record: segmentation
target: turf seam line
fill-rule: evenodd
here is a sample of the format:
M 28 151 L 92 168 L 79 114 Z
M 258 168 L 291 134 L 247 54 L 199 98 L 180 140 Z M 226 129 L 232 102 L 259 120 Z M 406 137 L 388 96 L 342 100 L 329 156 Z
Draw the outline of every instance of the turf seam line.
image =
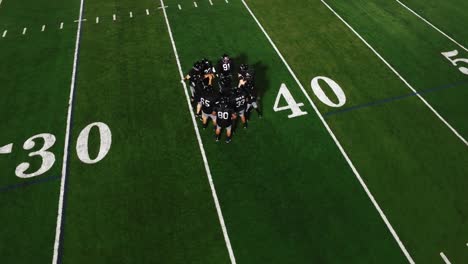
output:
M 60 179 L 60 176 L 56 176 L 58 175 L 54 176 L 51 176 L 39 178 L 25 182 L 16 184 L 9 185 L 1 187 L 0 188 L 0 193 L 11 191 L 19 188 L 26 187 L 55 180 L 58 179 Z
M 71 138 L 71 124 L 73 105 L 73 101 L 75 92 L 78 57 L 80 44 L 81 30 L 83 14 L 84 4 L 84 0 L 80 0 L 80 4 L 79 19 L 77 29 L 73 63 L 70 86 L 70 91 L 68 104 L 66 129 L 65 133 L 64 148 L 62 168 L 61 176 L 60 193 L 58 205 L 57 220 L 53 253 L 52 264 L 57 264 L 59 261 L 59 257 L 60 244 L 62 237 L 62 226 L 64 206 L 67 170 L 67 165 L 69 153 L 69 145 Z
M 340 20 L 368 47 L 396 76 L 411 90 L 415 93 L 418 98 L 445 124 L 467 147 L 468 145 L 468 141 L 438 113 L 416 90 L 416 89 L 412 87 L 404 77 L 397 72 L 395 68 L 388 63 L 365 39 L 348 23 L 332 8 L 323 0 L 320 1 Z
M 296 82 L 306 97 L 319 118 L 345 159 L 359 182 L 363 188 L 384 222 L 398 244 L 400 248 L 407 258 L 410 263 L 415 264 L 412 258 L 401 241 L 398 235 L 390 223 L 383 211 L 380 207 L 364 181 L 355 167 L 353 163 L 347 154 L 339 141 L 329 126 L 325 119 L 321 114 L 318 109 L 290 66 L 281 53 L 273 41 L 247 4 L 244 0 L 242 2 L 246 8 L 274 49 L 290 73 L 293 78 Z
M 426 19 L 421 16 L 413 10 L 398 0 L 396 0 L 397 2 L 405 8 L 423 21 L 430 26 L 443 35 L 455 44 L 462 48 L 463 49 L 468 52 L 468 49 L 452 38 L 444 32 L 437 27 L 431 23 Z
M 461 81 L 453 84 L 436 87 L 423 90 L 417 93 L 411 93 L 398 96 L 389 97 L 354 106 L 333 111 L 328 112 L 323 115 L 327 117 L 356 110 L 357 110 L 369 107 L 376 106 L 401 100 L 407 98 L 416 96 L 418 94 L 425 94 L 439 91 L 458 87 L 463 84 L 468 83 L 468 81 Z
M 178 69 L 181 82 L 185 95 L 189 112 L 191 116 L 194 129 L 200 150 L 206 172 L 212 195 L 215 205 L 218 217 L 221 227 L 225 242 L 230 258 L 231 264 L 236 264 L 236 262 L 234 254 L 226 226 L 217 194 L 208 161 L 203 144 L 199 131 L 196 119 L 191 106 L 190 98 L 187 91 L 187 87 L 185 82 L 179 57 L 177 49 L 167 14 L 166 9 L 163 9 L 163 13 L 167 27 L 175 58 Z M 160 0 L 161 6 L 164 6 L 164 1 Z

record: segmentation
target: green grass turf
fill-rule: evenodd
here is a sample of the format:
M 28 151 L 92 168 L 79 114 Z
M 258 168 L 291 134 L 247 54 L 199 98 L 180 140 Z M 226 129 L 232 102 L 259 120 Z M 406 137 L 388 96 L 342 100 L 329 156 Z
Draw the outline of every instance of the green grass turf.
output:
M 438 263 L 441 258 L 437 255 L 441 251 L 449 251 L 454 261 L 462 262 L 468 258 L 465 246 L 467 234 L 466 225 L 466 198 L 465 194 L 468 155 L 464 146 L 417 98 L 413 97 L 390 104 L 358 110 L 328 118 L 329 122 L 372 190 L 410 252 L 418 263 Z M 266 3 L 255 1 L 251 5 L 296 71 L 306 86 L 315 75 L 324 75 L 334 78 L 343 88 L 349 99 L 347 105 L 356 105 L 387 97 L 393 94 L 406 94 L 408 90 L 379 59 L 319 1 L 311 1 L 306 4 L 285 4 L 280 1 Z M 359 8 L 350 8 L 351 2 L 331 1 L 332 6 L 339 6 L 342 14 L 346 18 L 355 11 L 377 3 L 361 3 Z M 443 74 L 452 74 L 445 71 L 441 73 L 423 76 L 436 80 L 443 79 Z M 382 38 L 387 37 L 385 28 L 375 28 L 362 33 L 378 31 Z M 370 15 L 361 17 L 355 15 L 353 22 L 365 21 Z M 322 112 L 333 111 L 317 101 Z M 410 60 L 404 69 L 417 68 Z M 418 54 L 428 52 L 424 50 L 414 51 L 413 59 Z M 406 54 L 401 57 L 394 55 L 393 59 L 403 59 L 410 56 Z M 394 31 L 407 29 L 393 28 Z M 459 89 L 454 93 L 463 94 Z M 284 27 L 291 29 L 285 32 Z
M 106 1 L 86 2 L 78 69 L 64 225 L 63 262 L 68 263 L 230 263 L 180 80 L 159 1 Z M 254 113 L 248 131 L 238 130 L 231 144 L 214 143 L 212 129 L 200 130 L 233 247 L 238 263 L 408 263 L 401 251 L 313 110 L 265 37 L 240 1 L 199 1 L 196 9 L 190 0 L 168 1 L 168 13 L 184 72 L 196 60 L 205 56 L 215 61 L 224 52 L 231 53 L 236 63 L 247 62 L 256 69 L 265 117 L 260 121 Z M 330 116 L 328 122 L 417 263 L 442 263 L 438 253 L 443 250 L 453 263 L 464 263 L 468 258 L 466 247 L 466 181 L 468 158 L 466 147 L 414 96 L 397 101 Z M 3 0 L 0 10 L 0 36 L 4 28 L 9 30 L 7 37 L 0 40 L 0 62 L 1 87 L 0 114 L 7 129 L 0 130 L 0 145 L 15 142 L 14 154 L 0 155 L 0 168 L 5 168 L 0 181 L 0 188 L 60 175 L 66 115 L 75 37 L 79 1 L 56 2 Z M 310 80 L 316 76 L 328 76 L 339 83 L 347 97 L 346 108 L 411 92 L 375 55 L 318 0 L 302 1 L 247 1 L 323 114 L 336 110 L 321 103 L 310 90 Z M 431 88 L 467 80 L 439 54 L 455 46 L 394 1 L 350 1 L 329 0 L 330 4 L 418 89 Z M 0 193 L 0 217 L 5 228 L 0 234 L 0 263 L 50 263 L 54 238 L 59 186 L 59 179 Z M 21 147 L 26 138 L 44 131 L 56 134 L 57 141 L 53 148 L 57 161 L 49 172 L 36 178 L 23 180 L 14 176 L 14 169 L 20 162 L 32 160 L 33 167 L 39 166 L 39 160 L 28 157 Z M 79 131 L 96 120 L 107 123 L 113 132 L 113 145 L 107 157 L 96 165 L 85 165 L 76 157 L 75 144 Z M 413 0 L 406 3 L 464 44 L 466 40 L 464 2 L 442 3 Z M 466 137 L 465 85 L 423 95 Z M 306 116 L 288 119 L 287 112 L 274 112 L 272 107 L 281 83 L 285 83 L 296 100 L 305 104 Z M 97 154 L 99 144 L 97 131 L 92 130 L 89 142 L 92 158 Z M 27 36 L 21 36 L 22 27 L 28 27 Z M 42 24 L 47 24 L 47 32 L 39 32 Z M 57 28 L 63 20 L 66 26 L 61 31 Z M 117 21 L 112 22 L 112 14 L 117 14 Z M 101 23 L 93 22 L 98 15 Z
M 113 134 L 113 144 L 108 156 L 98 164 L 90 166 L 81 163 L 73 152 L 70 167 L 64 238 L 64 261 L 71 263 L 228 263 L 228 257 L 197 143 L 177 71 L 164 20 L 152 1 L 102 1 L 98 3 L 86 2 L 85 15 L 93 21 L 96 16 L 100 17 L 101 23 L 86 23 L 83 27 L 72 138 L 76 139 L 82 128 L 91 122 L 100 121 L 109 125 Z M 89 145 L 99 146 L 96 133 Z M 149 8 L 152 16 L 146 16 L 145 8 Z M 112 14 L 116 14 L 118 21 L 112 22 Z M 131 10 L 135 18 L 128 18 Z
M 61 17 L 66 18 L 76 10 L 76 2 L 52 1 L 9 1 L 3 0 L 0 9 L 0 30 L 2 35 L 4 30 L 8 30 L 6 37 L 0 39 L 0 119 L 2 123 L 0 131 L 0 146 L 10 143 L 14 143 L 12 154 L 0 155 L 0 166 L 1 170 L 0 186 L 3 190 L 0 194 L 0 216 L 2 227 L 0 234 L 0 263 L 50 263 L 54 237 L 59 185 L 59 180 L 49 181 L 41 184 L 6 190 L 7 186 L 14 186 L 43 180 L 49 177 L 59 176 L 62 162 L 66 112 L 70 84 L 71 66 L 76 26 L 71 23 L 61 31 L 49 28 L 44 32 L 39 32 L 43 23 L 48 23 Z M 53 133 L 56 137 L 56 144 L 50 149 L 55 155 L 56 163 L 47 173 L 32 179 L 21 179 L 15 176 L 15 167 L 23 162 L 30 162 L 31 166 L 27 173 L 35 171 L 41 166 L 40 157 L 27 157 L 30 152 L 22 149 L 25 140 L 39 133 Z M 33 151 L 38 150 L 43 143 L 39 139 Z M 23 27 L 28 27 L 27 35 L 21 35 Z

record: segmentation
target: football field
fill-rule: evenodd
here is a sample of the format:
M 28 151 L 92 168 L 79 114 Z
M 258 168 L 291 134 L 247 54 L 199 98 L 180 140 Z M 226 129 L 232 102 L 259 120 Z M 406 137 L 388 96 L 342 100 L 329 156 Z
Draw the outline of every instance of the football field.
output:
M 0 0 L 0 223 L 0 264 L 56 263 L 233 263 L 422 263 L 459 264 L 468 262 L 468 1 L 404 0 L 111 0 Z M 244 62 L 254 69 L 263 118 L 252 112 L 247 130 L 238 125 L 230 144 L 215 141 L 211 123 L 206 130 L 193 113 L 188 85 L 182 80 L 195 61 L 205 58 L 215 61 L 228 52 L 237 67 Z

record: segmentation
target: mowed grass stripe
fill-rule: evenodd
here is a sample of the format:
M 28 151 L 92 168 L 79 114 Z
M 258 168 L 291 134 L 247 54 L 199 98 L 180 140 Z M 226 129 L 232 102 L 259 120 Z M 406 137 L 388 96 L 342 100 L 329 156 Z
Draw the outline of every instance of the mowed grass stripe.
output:
M 298 85 L 301 89 L 305 95 L 325 127 L 327 131 L 333 139 L 338 148 L 349 165 L 354 174 L 363 188 L 384 222 L 394 238 L 410 263 L 414 263 L 414 261 L 402 242 L 391 224 L 388 220 L 385 214 L 379 205 L 370 191 L 352 162 L 349 158 L 345 151 L 325 120 L 300 82 L 297 77 L 288 64 L 268 34 L 253 13 L 244 0 L 241 1 L 245 6 L 267 38 L 295 80 Z
M 429 263 L 440 261 L 439 253 L 441 245 L 454 250 L 449 254 L 461 262 L 466 262 L 466 250 L 461 250 L 460 245 L 464 245 L 463 239 L 465 235 L 463 220 L 464 205 L 467 201 L 463 190 L 466 183 L 466 164 L 468 160 L 466 148 L 457 138 L 452 136 L 446 128 L 419 100 L 409 98 L 390 103 L 349 112 L 345 115 L 330 116 L 327 120 L 389 218 L 416 263 Z M 284 3 L 280 0 L 271 2 L 252 1 L 248 3 L 298 76 L 301 82 L 306 83 L 316 76 L 326 76 L 335 80 L 343 89 L 348 101 L 343 107 L 351 107 L 382 98 L 405 94 L 409 91 L 394 74 L 327 8 L 319 1 L 305 1 L 298 3 Z M 309 89 L 310 94 L 322 113 L 341 109 L 324 106 Z M 365 34 L 382 34 L 382 30 L 368 29 Z M 328 93 L 329 98 L 334 98 L 332 93 Z M 443 91 L 431 94 L 443 94 Z
M 110 262 L 143 263 L 153 262 L 164 263 L 230 263 L 207 181 L 202 159 L 197 145 L 179 78 L 172 73 L 177 71 L 162 11 L 159 15 L 128 18 L 129 22 L 118 21 L 114 23 L 84 24 L 82 35 L 75 110 L 72 135 L 72 142 L 76 142 L 79 131 L 92 122 L 98 121 L 106 123 L 112 131 L 112 147 L 105 159 L 94 165 L 87 165 L 78 160 L 74 152 L 70 157 L 70 161 L 63 237 L 63 261 L 69 263 Z M 91 18 L 108 11 L 111 17 L 120 10 L 135 10 L 155 1 L 124 1 L 112 9 L 113 2 L 87 2 L 84 13 Z M 96 155 L 99 147 L 99 135 L 92 129 L 89 140 L 90 156 Z
M 308 104 L 302 109 L 312 114 L 289 120 L 285 111 L 276 113 L 271 110 L 281 83 L 285 83 L 298 103 L 307 100 L 282 62 L 241 2 L 229 2 L 231 4 L 189 11 L 167 10 L 183 68 L 189 69 L 194 61 L 206 57 L 216 61 L 225 51 L 233 57 L 236 64 L 249 63 L 256 71 L 265 117 L 260 121 L 253 112 L 249 130 L 238 129 L 231 144 L 215 144 L 210 128 L 202 132 L 202 137 L 217 189 L 236 258 L 239 262 L 254 263 L 301 263 L 313 260 L 321 262 L 374 262 L 384 256 L 397 263 L 405 263 L 404 257 L 351 171 L 320 121 L 313 113 L 312 107 Z M 373 227 L 365 230 L 349 228 L 347 221 L 364 221 Z M 357 254 L 361 247 L 371 248 L 380 254 Z M 211 24 L 210 31 L 203 31 L 203 25 Z M 380 241 L 371 245 L 368 241 Z M 349 212 L 354 211 L 352 220 Z M 239 27 L 247 30 L 238 31 Z M 336 248 L 342 249 L 337 254 Z M 172 2 L 164 2 L 170 6 Z
M 186 84 L 184 80 L 184 74 L 182 70 L 177 49 L 173 36 L 172 31 L 165 8 L 162 8 L 168 31 L 170 39 L 172 45 L 177 66 L 179 71 L 179 75 L 181 80 L 188 106 L 188 110 L 191 116 L 200 150 L 203 160 L 209 183 L 216 209 L 226 245 L 229 255 L 231 263 L 234 264 L 236 263 L 235 256 L 231 244 L 219 201 L 218 197 L 212 177 L 211 172 L 205 152 L 202 140 L 201 140 L 196 118 L 192 109 L 192 103 L 191 103 Z M 161 7 L 165 7 L 163 0 L 161 0 Z M 213 4 L 210 0 L 210 4 L 213 5 Z
M 0 99 L 0 115 L 2 119 L 2 128 L 0 132 L 1 146 L 13 142 L 12 153 L 0 156 L 0 167 L 2 171 L 0 186 L 9 186 L 8 191 L 1 192 L 0 213 L 3 229 L 0 238 L 0 263 L 50 263 L 52 257 L 55 223 L 57 209 L 56 205 L 59 189 L 59 182 L 54 180 L 55 176 L 60 174 L 60 166 L 63 147 L 65 117 L 67 106 L 67 87 L 70 81 L 70 74 L 73 57 L 75 27 L 65 30 L 60 34 L 41 33 L 39 23 L 36 31 L 28 30 L 27 35 L 34 35 L 34 42 L 24 38 L 21 34 L 24 26 L 34 24 L 46 16 L 53 17 L 68 16 L 77 10 L 74 2 L 48 1 L 4 1 L 0 9 L 0 27 L 8 29 L 8 33 L 0 43 L 0 75 L 2 95 Z M 20 178 L 15 175 L 15 168 L 24 161 L 30 163 L 30 168 L 24 172 L 28 174 L 40 169 L 42 161 L 40 157 L 28 157 L 29 153 L 39 150 L 44 142 L 38 138 L 33 149 L 27 151 L 22 148 L 24 143 L 28 138 L 41 133 L 52 133 L 57 141 L 48 151 L 52 152 L 56 159 L 52 168 L 44 174 L 30 178 Z M 18 188 L 21 186 L 29 186 L 26 188 Z

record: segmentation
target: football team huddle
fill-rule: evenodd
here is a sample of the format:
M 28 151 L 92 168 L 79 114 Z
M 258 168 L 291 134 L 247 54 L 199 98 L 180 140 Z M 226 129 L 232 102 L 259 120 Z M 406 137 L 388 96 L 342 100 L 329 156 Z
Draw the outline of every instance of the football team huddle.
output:
M 215 135 L 216 141 L 220 140 L 222 130 L 226 130 L 226 143 L 230 143 L 232 138 L 233 128 L 235 126 L 238 115 L 239 116 L 245 130 L 248 124 L 248 117 L 250 112 L 255 109 L 259 117 L 263 117 L 259 108 L 257 95 L 254 83 L 254 73 L 247 64 L 241 64 L 238 73 L 238 83 L 234 86 L 233 79 L 233 74 L 232 70 L 234 66 L 231 58 L 227 54 L 223 54 L 215 68 L 209 60 L 205 59 L 196 62 L 185 78 L 189 83 L 191 94 L 191 98 L 195 113 L 197 117 L 201 117 L 204 130 L 208 125 L 210 118 L 215 128 Z M 217 79 L 218 89 L 213 88 L 215 78 Z

